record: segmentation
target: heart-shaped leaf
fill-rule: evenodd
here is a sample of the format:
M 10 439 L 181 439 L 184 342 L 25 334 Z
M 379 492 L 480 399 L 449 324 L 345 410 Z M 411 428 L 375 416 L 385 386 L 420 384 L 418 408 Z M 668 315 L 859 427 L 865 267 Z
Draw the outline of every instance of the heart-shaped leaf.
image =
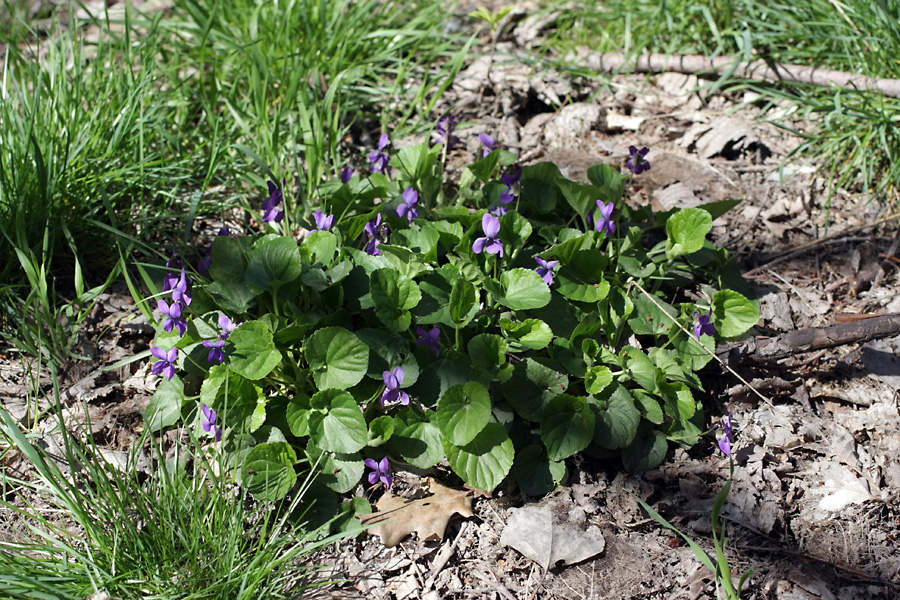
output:
M 348 330 L 340 327 L 328 327 L 316 331 L 308 339 L 306 345 L 306 357 L 313 374 L 317 386 L 321 391 L 328 388 L 347 389 L 359 383 L 365 375 L 368 369 L 369 351 L 367 346 Z

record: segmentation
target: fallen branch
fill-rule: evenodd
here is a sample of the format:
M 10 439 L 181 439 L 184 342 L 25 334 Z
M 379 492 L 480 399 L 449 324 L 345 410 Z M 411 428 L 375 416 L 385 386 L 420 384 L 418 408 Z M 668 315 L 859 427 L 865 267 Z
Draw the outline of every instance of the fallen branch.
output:
M 863 343 L 877 339 L 900 335 L 900 313 L 861 319 L 825 327 L 804 329 L 790 332 L 771 338 L 752 338 L 736 344 L 718 349 L 716 353 L 725 364 L 736 365 L 749 361 L 762 362 L 773 361 L 793 355 L 854 343 Z
M 579 52 L 577 59 L 591 68 L 601 72 L 614 73 L 626 72 L 647 73 L 678 72 L 688 74 L 702 73 L 774 82 L 792 82 L 868 91 L 878 91 L 888 96 L 900 98 L 900 79 L 876 78 L 813 66 L 771 63 L 761 60 L 740 63 L 733 57 L 708 58 L 700 55 L 660 54 L 644 54 L 632 59 L 621 53 L 597 53 L 586 51 Z

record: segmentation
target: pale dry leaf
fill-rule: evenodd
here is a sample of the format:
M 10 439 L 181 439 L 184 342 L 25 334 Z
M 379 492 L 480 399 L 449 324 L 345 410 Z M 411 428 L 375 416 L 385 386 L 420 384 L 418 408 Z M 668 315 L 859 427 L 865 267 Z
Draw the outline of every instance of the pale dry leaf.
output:
M 468 492 L 451 489 L 429 479 L 429 488 L 434 495 L 428 497 L 414 500 L 400 497 L 388 492 L 374 505 L 379 512 L 359 517 L 364 525 L 373 525 L 368 529 L 368 533 L 380 536 L 385 547 L 393 547 L 409 534 L 416 533 L 420 541 L 442 539 L 449 521 L 454 514 L 459 514 L 464 517 L 472 517 L 471 499 Z
M 515 549 L 538 564 L 545 570 L 561 564 L 570 565 L 584 561 L 602 552 L 605 547 L 605 541 L 599 528 L 592 525 L 585 528 L 556 516 L 549 506 L 537 507 L 531 506 L 512 510 L 499 542 Z

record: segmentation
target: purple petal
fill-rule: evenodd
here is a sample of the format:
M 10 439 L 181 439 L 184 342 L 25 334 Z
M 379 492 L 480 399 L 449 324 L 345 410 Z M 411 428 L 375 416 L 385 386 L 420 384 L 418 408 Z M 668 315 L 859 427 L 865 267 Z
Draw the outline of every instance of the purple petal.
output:
M 485 234 L 488 238 L 496 238 L 500 230 L 500 219 L 488 213 L 484 213 L 482 221 L 482 227 Z
M 374 460 L 370 458 L 368 458 L 364 460 L 364 462 L 365 466 L 369 468 L 378 471 L 379 467 L 378 463 Z
M 418 193 L 412 186 L 403 191 L 403 201 L 407 206 L 411 206 L 418 202 Z
M 398 366 L 393 369 L 392 373 L 397 378 L 398 383 L 396 387 L 403 383 L 405 376 L 405 371 L 402 366 Z
M 494 149 L 493 148 L 495 141 L 493 137 L 485 133 L 479 133 L 479 139 L 483 145 L 490 149 Z
M 499 240 L 491 239 L 484 249 L 486 253 L 493 254 L 499 254 L 500 257 L 503 257 L 503 243 Z
M 379 151 L 383 151 L 386 148 L 391 144 L 388 134 L 384 133 L 379 137 L 379 143 L 378 147 Z
M 481 237 L 476 239 L 473 245 L 472 249 L 474 253 L 478 254 L 482 253 L 483 250 L 488 240 L 489 239 L 485 237 Z
M 151 347 L 151 354 L 155 357 L 161 360 L 165 361 L 167 357 L 166 351 L 165 351 L 158 347 Z
M 373 471 L 368 474 L 368 481 L 370 485 L 374 485 L 375 484 L 379 481 L 380 477 L 380 476 L 377 470 Z

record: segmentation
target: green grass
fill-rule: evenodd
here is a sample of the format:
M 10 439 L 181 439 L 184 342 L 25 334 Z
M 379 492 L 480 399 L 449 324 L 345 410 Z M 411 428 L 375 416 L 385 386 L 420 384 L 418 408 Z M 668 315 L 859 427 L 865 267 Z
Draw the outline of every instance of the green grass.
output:
M 710 0 L 695 2 L 688 0 L 611 0 L 601 3 L 580 2 L 578 10 L 571 10 L 571 3 L 553 2 L 546 3 L 548 11 L 563 5 L 570 7 L 561 14 L 555 34 L 548 39 L 545 48 L 559 50 L 562 55 L 577 45 L 587 45 L 596 51 L 634 54 L 649 52 L 733 56 L 745 59 L 763 58 L 776 62 L 811 65 L 884 78 L 900 78 L 900 4 L 883 0 L 812 0 L 804 2 L 733 0 Z M 900 177 L 900 168 L 894 160 L 900 150 L 896 124 L 900 108 L 900 100 L 871 93 L 786 83 L 778 85 L 724 78 L 713 86 L 726 92 L 752 88 L 768 100 L 789 99 L 803 115 L 819 124 L 813 131 L 796 132 L 803 136 L 797 154 L 820 159 L 837 186 L 859 189 L 878 198 L 894 200 Z
M 82 466 L 64 474 L 54 460 L 0 408 L 0 439 L 7 443 L 0 460 L 22 453 L 32 469 L 25 478 L 4 467 L 0 472 L 4 500 L 18 495 L 27 503 L 25 507 L 0 500 L 17 540 L 0 542 L 0 588 L 5 599 L 83 599 L 102 589 L 114 598 L 239 599 L 300 598 L 314 568 L 308 562 L 308 554 L 336 538 L 313 540 L 317 532 L 300 533 L 289 524 L 288 515 L 304 495 L 301 489 L 290 507 L 254 503 L 226 477 L 218 477 L 195 437 L 169 460 L 157 446 L 149 455 L 159 465 L 146 480 L 134 470 L 118 471 L 99 456 L 96 446 L 81 444 L 68 434 L 63 434 L 65 464 Z
M 142 15 L 128 7 L 122 19 L 103 14 L 75 27 L 54 26 L 49 37 L 39 41 L 18 4 L 7 11 L 16 18 L 0 34 L 4 41 L 14 41 L 30 30 L 26 43 L 10 44 L 0 86 L 0 255 L 20 257 L 0 264 L 0 306 L 6 333 L 19 331 L 34 309 L 24 262 L 32 262 L 45 281 L 50 303 L 72 302 L 80 295 L 75 282 L 80 276 L 83 289 L 103 284 L 121 255 L 138 249 L 153 260 L 176 247 L 192 263 L 199 257 L 192 245 L 198 218 L 261 203 L 270 172 L 301 193 L 292 218 L 302 217 L 317 200 L 317 186 L 336 175 L 348 157 L 342 154 L 344 139 L 353 126 L 376 138 L 382 124 L 399 134 L 427 126 L 431 110 L 462 64 L 467 47 L 461 39 L 444 34 L 445 6 L 425 1 L 392 3 L 375 0 L 304 0 L 276 2 L 177 0 L 173 14 Z M 71 337 L 61 331 L 51 347 L 71 346 Z M 99 39 L 87 25 L 100 29 Z

